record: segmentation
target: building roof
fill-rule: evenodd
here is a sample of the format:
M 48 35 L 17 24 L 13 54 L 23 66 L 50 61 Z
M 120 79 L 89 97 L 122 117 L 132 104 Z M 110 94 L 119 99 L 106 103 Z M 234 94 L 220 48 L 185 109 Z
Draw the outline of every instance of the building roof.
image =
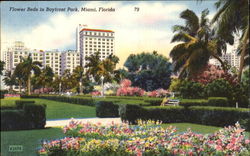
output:
M 89 29 L 85 28 L 80 31 L 91 31 L 104 32 L 115 32 L 111 30 L 95 29 Z

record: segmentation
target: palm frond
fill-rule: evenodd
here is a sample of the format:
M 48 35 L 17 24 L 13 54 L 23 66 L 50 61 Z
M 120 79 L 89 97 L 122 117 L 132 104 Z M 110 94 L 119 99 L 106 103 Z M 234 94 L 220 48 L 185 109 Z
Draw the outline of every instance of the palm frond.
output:
M 186 9 L 188 10 L 186 10 L 182 12 L 181 11 L 180 17 L 184 19 L 185 19 L 186 25 L 186 27 L 188 27 L 190 31 L 191 34 L 196 33 L 199 28 L 199 19 L 196 15 L 192 10 Z

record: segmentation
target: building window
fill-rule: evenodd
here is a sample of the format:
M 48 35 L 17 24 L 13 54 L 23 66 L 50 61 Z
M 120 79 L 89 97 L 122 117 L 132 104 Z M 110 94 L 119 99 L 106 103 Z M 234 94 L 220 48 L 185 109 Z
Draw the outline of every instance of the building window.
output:
M 101 39 L 104 41 L 105 41 L 105 39 Z

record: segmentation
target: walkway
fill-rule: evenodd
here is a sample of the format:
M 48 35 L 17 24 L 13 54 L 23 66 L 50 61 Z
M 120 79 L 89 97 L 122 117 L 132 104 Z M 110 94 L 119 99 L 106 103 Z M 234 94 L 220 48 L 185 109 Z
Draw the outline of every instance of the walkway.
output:
M 79 121 L 83 123 L 91 122 L 92 123 L 97 123 L 99 122 L 103 124 L 111 123 L 113 121 L 115 123 L 121 123 L 121 119 L 119 118 L 99 118 L 95 117 L 97 118 L 78 118 L 73 120 L 78 121 Z M 71 120 L 72 119 L 59 119 L 57 120 L 47 120 L 46 123 L 45 127 L 53 127 L 64 126 L 68 125 Z

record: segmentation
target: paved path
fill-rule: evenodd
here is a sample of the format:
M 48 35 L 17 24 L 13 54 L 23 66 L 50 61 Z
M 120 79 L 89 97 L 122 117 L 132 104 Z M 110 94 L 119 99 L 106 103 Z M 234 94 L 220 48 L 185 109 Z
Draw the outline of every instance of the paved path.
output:
M 120 118 L 77 118 L 73 120 L 77 121 L 81 121 L 83 123 L 91 122 L 92 123 L 97 123 L 99 122 L 103 124 L 111 123 L 113 121 L 115 123 L 122 123 Z M 68 125 L 71 120 L 72 119 L 59 119 L 57 120 L 47 120 L 46 123 L 45 127 L 52 127 L 63 126 Z

